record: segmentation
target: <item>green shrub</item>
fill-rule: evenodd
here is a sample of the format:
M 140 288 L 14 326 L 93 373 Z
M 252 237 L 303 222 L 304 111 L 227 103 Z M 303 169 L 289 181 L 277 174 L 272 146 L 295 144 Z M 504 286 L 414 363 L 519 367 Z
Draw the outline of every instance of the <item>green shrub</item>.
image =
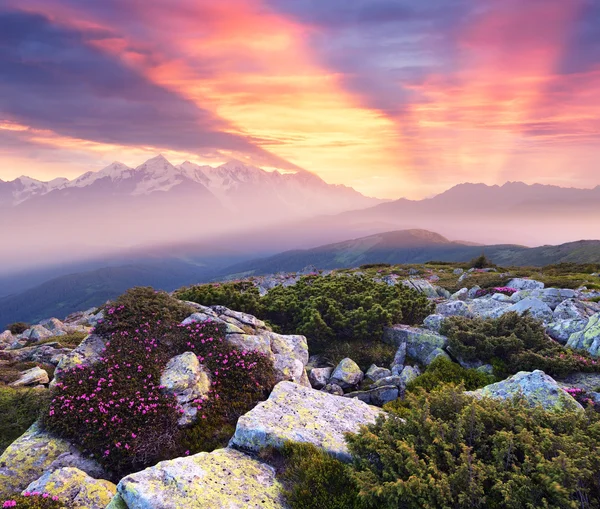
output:
M 409 392 L 417 389 L 422 388 L 429 392 L 442 384 L 452 383 L 456 385 L 463 385 L 466 390 L 474 390 L 485 386 L 495 382 L 497 380 L 492 376 L 473 369 L 467 369 L 462 367 L 458 364 L 442 357 L 438 357 L 427 367 L 424 373 L 408 384 L 406 390 Z
M 45 493 L 31 492 L 33 493 L 25 492 L 25 495 L 17 494 L 4 500 L 0 499 L 1 508 L 32 509 L 62 509 L 66 507 L 64 503 L 60 502 L 59 497 Z
M 585 352 L 565 348 L 548 337 L 542 324 L 529 316 L 522 316 L 516 313 L 507 313 L 501 317 L 494 319 L 451 317 L 444 321 L 441 328 L 441 333 L 448 336 L 450 349 L 452 354 L 466 361 L 479 361 L 493 364 L 497 377 L 513 374 L 519 371 L 529 371 L 540 369 L 552 376 L 560 376 L 579 371 L 600 372 L 600 363 Z
M 207 305 L 219 304 L 253 314 L 269 322 L 277 331 L 288 334 L 302 334 L 307 337 L 311 353 L 328 355 L 334 361 L 341 360 L 335 357 L 336 346 L 341 342 L 353 345 L 362 350 L 365 343 L 380 342 L 385 326 L 395 323 L 418 324 L 433 311 L 433 305 L 425 296 L 401 285 L 389 286 L 365 276 L 330 275 L 326 276 L 304 276 L 294 285 L 287 287 L 279 286 L 270 290 L 266 296 L 259 297 L 258 290 L 249 283 L 237 283 L 221 285 L 202 285 L 181 290 L 177 294 L 179 298 Z M 363 355 L 367 364 L 382 360 Z
M 381 268 L 390 268 L 392 264 L 386 263 L 370 263 L 368 264 L 364 264 L 359 266 L 359 269 L 364 270 L 376 268 L 378 269 Z
M 487 398 L 479 400 L 466 396 L 460 388 L 444 387 L 429 394 L 422 390 L 408 395 L 406 407 L 355 435 L 348 436 L 349 448 L 355 459 L 352 478 L 358 484 L 360 501 L 365 509 L 510 508 L 583 508 L 600 507 L 600 415 L 593 413 L 563 413 L 547 412 L 540 408 L 531 409 L 522 401 L 500 401 Z M 326 495 L 321 502 L 326 504 Z
M 481 269 L 490 267 L 493 265 L 492 264 L 483 253 L 481 255 L 473 259 L 469 262 L 469 268 Z
M 46 429 L 71 440 L 103 465 L 116 479 L 162 460 L 224 446 L 238 417 L 267 397 L 275 382 L 274 369 L 270 360 L 258 352 L 238 351 L 225 340 L 224 327 L 213 322 L 196 323 L 185 326 L 178 324 L 189 313 L 189 309 L 170 296 L 145 289 L 134 289 L 106 308 L 106 319 L 96 330 L 108 339 L 101 361 L 90 367 L 79 366 L 64 373 L 52 393 L 52 399 L 41 423 Z M 191 350 L 209 372 L 212 384 L 207 396 L 194 402 L 198 412 L 197 422 L 188 429 L 178 427 L 179 414 L 175 398 L 164 393 L 160 384 L 160 376 L 170 358 Z
M 8 330 L 14 335 L 17 335 L 22 333 L 30 327 L 27 323 L 23 322 L 17 322 L 10 324 L 5 328 Z
M 277 476 L 285 487 L 285 495 L 291 509 L 350 509 L 358 505 L 358 489 L 349 473 L 350 467 L 326 453 L 311 444 L 286 443 L 281 451 L 282 461 Z
M 48 396 L 47 391 L 33 389 L 19 388 L 15 388 L 0 386 L 0 454 L 15 440 L 25 432 L 35 421 L 48 401 Z

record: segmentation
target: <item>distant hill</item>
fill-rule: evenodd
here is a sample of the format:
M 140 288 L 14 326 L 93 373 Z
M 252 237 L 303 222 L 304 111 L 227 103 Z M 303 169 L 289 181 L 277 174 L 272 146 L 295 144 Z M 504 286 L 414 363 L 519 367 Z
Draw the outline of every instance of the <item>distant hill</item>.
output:
M 452 262 L 467 262 L 483 253 L 495 263 L 505 266 L 539 266 L 564 262 L 581 263 L 600 263 L 600 241 L 581 241 L 555 246 L 545 246 L 533 248 L 510 244 L 485 246 L 464 242 L 451 241 L 441 235 L 426 230 L 414 229 L 382 233 L 305 250 L 294 250 L 263 258 L 231 264 L 236 256 L 216 253 L 202 263 L 189 263 L 180 259 L 158 259 L 82 272 L 58 277 L 20 293 L 0 298 L 0 327 L 15 321 L 35 322 L 51 316 L 63 317 L 74 311 L 99 305 L 134 286 L 151 286 L 169 291 L 190 284 L 278 272 L 295 272 L 312 265 L 320 269 L 348 268 L 370 263 L 387 263 L 391 264 L 420 263 L 434 260 Z M 215 265 L 215 258 L 222 258 L 223 264 Z
M 158 261 L 153 263 L 104 268 L 91 271 L 67 275 L 55 278 L 21 293 L 0 298 L 0 329 L 12 322 L 21 321 L 32 323 L 54 316 L 62 318 L 75 311 L 88 309 L 102 304 L 108 300 L 116 297 L 133 286 L 151 286 L 157 289 L 171 291 L 183 285 L 207 281 L 211 272 L 206 268 L 175 261 Z
M 451 262 L 463 262 L 471 260 L 483 253 L 496 264 L 506 266 L 541 266 L 565 262 L 578 263 L 600 263 L 600 241 L 581 241 L 555 246 L 545 246 L 533 248 L 510 244 L 485 246 L 464 242 L 453 242 L 438 234 L 423 230 L 403 230 L 378 234 L 306 250 L 292 250 L 266 258 L 239 263 L 217 272 L 219 277 L 234 277 L 238 275 L 261 275 L 280 271 L 285 272 L 298 271 L 311 264 L 320 269 L 331 269 L 349 267 L 356 267 L 363 264 L 376 263 L 402 264 L 409 263 L 422 263 L 433 260 Z

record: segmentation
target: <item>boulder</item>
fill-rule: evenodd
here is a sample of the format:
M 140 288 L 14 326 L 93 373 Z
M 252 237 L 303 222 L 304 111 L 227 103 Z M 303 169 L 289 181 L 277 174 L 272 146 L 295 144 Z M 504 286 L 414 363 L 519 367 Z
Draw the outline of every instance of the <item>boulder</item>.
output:
M 0 359 L 12 362 L 36 362 L 50 364 L 54 366 L 58 365 L 65 355 L 69 354 L 73 350 L 66 348 L 61 348 L 59 342 L 50 342 L 21 348 L 13 350 L 0 350 Z
M 67 467 L 46 473 L 28 486 L 24 492 L 39 492 L 58 496 L 61 502 L 68 503 L 73 509 L 105 509 L 116 493 L 116 486 L 109 481 L 93 478 L 77 468 Z
M 15 340 L 15 338 L 9 330 L 6 330 L 0 333 L 0 350 L 2 350 L 6 348 L 12 344 Z
M 197 356 L 191 352 L 186 352 L 169 360 L 160 378 L 160 384 L 164 387 L 163 391 L 167 394 L 175 396 L 179 409 L 183 412 L 178 422 L 180 426 L 190 425 L 195 421 L 197 413 L 197 406 L 194 402 L 207 395 L 211 387 L 211 380 L 208 372 L 200 363 Z
M 424 320 L 423 324 L 424 328 L 431 330 L 435 332 L 439 332 L 441 327 L 442 323 L 446 317 L 440 314 L 434 314 L 427 316 Z
M 576 373 L 572 373 L 560 378 L 559 382 L 566 387 L 575 387 L 580 388 L 588 392 L 596 391 L 600 386 L 600 373 L 589 373 L 580 372 Z
M 547 304 L 536 298 L 525 298 L 503 310 L 502 314 L 510 312 L 516 312 L 522 315 L 526 313 L 538 320 L 545 323 L 552 321 L 553 315 L 552 309 Z
M 385 328 L 383 339 L 386 343 L 398 346 L 406 342 L 406 353 L 411 357 L 423 363 L 431 361 L 430 356 L 434 351 L 439 355 L 439 349 L 442 350 L 447 346 L 448 340 L 446 337 L 426 329 L 423 329 L 406 325 L 393 325 L 395 326 Z
M 316 389 L 321 389 L 326 386 L 328 382 L 331 377 L 333 371 L 333 367 L 326 367 L 322 368 L 313 368 L 309 373 L 308 377 L 312 387 Z
M 407 347 L 407 342 L 403 342 L 398 345 L 394 358 L 390 367 L 391 369 L 391 373 L 395 375 L 400 373 L 403 369 L 406 357 Z
M 417 378 L 421 373 L 418 367 L 406 366 L 400 374 L 399 376 L 399 380 L 398 384 L 400 388 L 404 391 L 404 390 L 409 383 Z
M 453 274 L 456 275 L 462 275 L 464 273 L 464 269 L 461 268 L 457 268 L 453 270 Z
M 56 318 L 52 318 L 41 321 L 39 324 L 48 330 L 56 333 L 61 333 L 59 332 L 65 333 L 69 332 L 67 324 L 66 326 L 63 322 Z
M 582 331 L 586 326 L 588 322 L 588 319 L 568 319 L 564 320 L 556 321 L 547 325 L 546 332 L 551 338 L 563 344 L 567 343 L 572 334 Z
M 511 301 L 515 303 L 527 298 L 535 298 L 547 304 L 553 311 L 563 302 L 569 299 L 574 299 L 577 295 L 576 291 L 569 289 L 546 288 L 548 289 L 519 290 L 510 297 Z
M 336 396 L 304 387 L 290 382 L 280 382 L 273 390 L 267 401 L 259 403 L 254 409 L 239 418 L 235 433 L 230 442 L 231 446 L 257 452 L 269 446 L 280 447 L 287 441 L 310 443 L 342 460 L 349 460 L 350 456 L 344 436 L 345 432 L 357 432 L 362 425 L 374 422 L 378 415 L 383 414 L 380 409 L 370 406 L 356 399 Z
M 383 378 L 391 376 L 391 372 L 388 368 L 379 367 L 374 364 L 368 368 L 365 377 L 374 382 L 375 382 Z
M 509 281 L 506 286 L 510 288 L 513 288 L 517 290 L 538 290 L 544 289 L 545 286 L 544 283 L 532 279 L 518 278 L 514 278 Z
M 49 338 L 55 335 L 53 332 L 41 325 L 34 325 L 23 333 L 23 337 L 27 339 L 31 342 L 35 342 L 44 340 Z
M 364 375 L 358 365 L 350 358 L 343 358 L 334 370 L 331 376 L 331 383 L 334 383 L 345 389 L 358 386 L 362 382 Z
M 20 373 L 19 379 L 9 385 L 13 387 L 34 386 L 41 385 L 49 383 L 49 377 L 47 372 L 43 369 L 37 366 L 27 370 Z
M 531 372 L 519 372 L 503 381 L 489 385 L 481 389 L 465 393 L 479 398 L 484 397 L 490 397 L 496 399 L 511 399 L 519 395 L 525 398 L 529 405 L 534 406 L 540 405 L 547 410 L 557 410 L 580 411 L 584 408 L 571 396 L 564 391 L 554 379 L 539 370 Z
M 370 387 L 374 388 L 377 387 L 381 387 L 393 385 L 393 386 L 400 387 L 401 383 L 401 377 L 398 375 L 390 375 L 390 376 L 380 379 L 373 383 Z
M 600 356 L 600 313 L 597 313 L 590 318 L 584 329 L 571 335 L 566 345 L 575 349 L 587 350 L 592 356 Z
M 34 424 L 19 438 L 6 449 L 0 457 L 0 497 L 7 496 L 23 490 L 32 482 L 40 478 L 44 473 L 53 471 L 63 467 L 75 467 L 96 478 L 106 477 L 104 470 L 94 461 L 85 457 L 72 445 L 68 441 L 55 437 L 40 429 L 38 425 Z
M 438 294 L 436 290 L 432 284 L 428 281 L 424 279 L 410 279 L 408 280 L 403 280 L 402 283 L 403 285 L 416 291 L 424 294 L 429 298 L 437 298 Z
M 270 332 L 263 333 L 269 338 L 271 350 L 274 356 L 274 367 L 276 371 L 276 377 L 277 381 L 291 381 L 305 385 L 310 386 L 306 375 L 305 368 L 309 358 L 308 346 L 306 337 L 301 335 L 282 335 Z
M 339 385 L 332 383 L 331 384 L 327 384 L 322 390 L 323 392 L 334 395 L 339 396 L 344 396 L 344 391 Z
M 125 477 L 119 483 L 117 487 L 119 496 L 128 509 L 214 509 L 218 508 L 237 509 L 287 509 L 282 485 L 278 482 L 273 468 L 233 449 L 227 448 L 216 450 L 210 453 L 203 453 L 161 462 L 154 466 Z
M 473 299 L 475 298 L 477 293 L 481 288 L 480 286 L 476 285 L 472 287 L 469 290 L 467 295 L 469 299 Z
M 445 299 L 449 299 L 451 296 L 452 295 L 451 292 L 450 292 L 444 288 L 439 286 L 435 286 L 435 289 L 437 293 L 437 296 Z
M 587 319 L 594 315 L 595 313 L 600 312 L 600 303 L 589 302 L 573 299 L 567 299 L 560 303 L 555 309 L 553 315 L 555 321 L 573 319 Z
M 453 300 L 460 300 L 462 301 L 467 300 L 469 292 L 468 288 L 463 288 L 451 295 L 450 299 Z
M 505 312 L 510 306 L 510 304 L 486 297 L 478 298 L 472 301 L 469 305 L 470 312 L 473 316 L 483 318 L 490 318 L 499 316 Z
M 397 399 L 399 395 L 399 390 L 397 386 L 392 384 L 393 385 L 382 385 L 364 390 L 351 392 L 344 395 L 346 397 L 351 398 L 355 398 L 367 404 L 379 406 L 382 406 L 387 403 Z
M 467 303 L 461 300 L 449 300 L 451 301 L 442 302 L 436 306 L 436 314 L 441 315 L 445 317 L 454 316 L 461 316 L 468 317 L 472 316 L 471 312 Z
M 87 367 L 99 362 L 105 349 L 107 340 L 95 334 L 89 334 L 77 347 L 62 358 L 57 366 L 55 373 L 53 382 L 60 379 L 61 373 L 65 371 L 76 367 L 80 365 Z

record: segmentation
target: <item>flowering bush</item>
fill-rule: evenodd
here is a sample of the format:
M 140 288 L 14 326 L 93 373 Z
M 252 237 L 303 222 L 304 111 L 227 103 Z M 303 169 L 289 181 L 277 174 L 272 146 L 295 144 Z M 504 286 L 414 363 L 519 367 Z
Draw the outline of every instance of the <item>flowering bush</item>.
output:
M 586 406 L 591 406 L 600 412 L 600 408 L 598 408 L 594 401 L 590 396 L 586 390 L 581 388 L 575 387 L 570 387 L 562 389 L 570 395 L 585 407 Z
M 59 497 L 47 493 L 33 492 L 25 492 L 21 495 L 17 495 L 3 501 L 2 505 L 0 507 L 5 508 L 30 509 L 59 509 L 64 507 L 64 504 L 59 501 Z
M 475 294 L 475 298 L 477 298 L 492 294 L 498 293 L 506 295 L 510 297 L 517 292 L 517 289 L 509 287 L 493 287 L 491 288 L 482 288 L 478 290 Z
M 46 428 L 73 441 L 90 454 L 117 477 L 138 470 L 162 460 L 219 446 L 230 437 L 223 434 L 234 426 L 239 416 L 267 397 L 274 384 L 274 372 L 271 362 L 264 356 L 255 352 L 238 351 L 225 341 L 223 327 L 211 322 L 197 323 L 186 326 L 179 325 L 169 314 L 178 301 L 162 294 L 160 298 L 170 304 L 165 319 L 160 311 L 150 320 L 143 314 L 134 326 L 135 311 L 120 302 L 106 308 L 108 326 L 101 328 L 108 340 L 100 362 L 90 367 L 78 366 L 64 373 L 54 389 L 48 411 L 42 420 Z M 182 411 L 173 396 L 165 393 L 160 383 L 161 374 L 169 359 L 182 353 L 192 351 L 211 374 L 212 388 L 205 398 L 194 402 L 198 409 L 198 422 L 190 429 L 180 429 L 177 424 Z M 138 303 L 138 309 L 148 307 Z M 176 312 L 176 320 L 182 317 Z

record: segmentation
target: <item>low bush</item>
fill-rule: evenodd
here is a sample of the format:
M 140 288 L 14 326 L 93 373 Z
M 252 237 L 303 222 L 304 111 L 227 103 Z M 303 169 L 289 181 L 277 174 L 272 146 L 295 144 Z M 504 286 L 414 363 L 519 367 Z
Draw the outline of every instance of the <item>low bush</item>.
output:
M 493 364 L 496 376 L 505 376 L 521 371 L 542 370 L 552 376 L 561 376 L 577 371 L 600 372 L 600 362 L 583 351 L 576 351 L 562 346 L 548 337 L 542 324 L 529 316 L 522 316 L 516 313 L 507 313 L 501 317 L 494 319 L 451 317 L 444 321 L 441 328 L 441 333 L 448 336 L 450 349 L 452 354 L 466 361 L 479 361 Z
M 30 327 L 27 323 L 23 322 L 17 322 L 10 324 L 5 328 L 8 330 L 14 335 L 17 335 L 22 333 Z
M 340 360 L 335 353 L 336 347 L 341 341 L 362 350 L 365 343 L 380 342 L 384 327 L 395 323 L 418 324 L 433 311 L 433 306 L 424 295 L 400 285 L 390 286 L 366 276 L 330 275 L 326 276 L 304 276 L 294 285 L 288 287 L 278 286 L 263 297 L 258 297 L 258 290 L 249 283 L 237 283 L 221 285 L 201 285 L 181 290 L 177 294 L 179 298 L 207 305 L 219 304 L 253 314 L 269 322 L 277 332 L 302 334 L 307 337 L 311 353 L 328 355 L 333 362 Z M 366 364 L 382 361 L 364 355 Z
M 53 391 L 49 407 L 41 423 L 51 431 L 70 439 L 95 458 L 117 478 L 165 459 L 224 446 L 229 432 L 239 416 L 267 397 L 275 382 L 273 365 L 264 355 L 254 352 L 238 351 L 225 340 L 223 327 L 211 322 L 197 323 L 184 326 L 178 324 L 190 311 L 167 294 L 156 294 L 145 289 L 134 289 L 106 308 L 107 318 L 96 331 L 108 339 L 101 361 L 90 367 L 79 366 L 64 373 Z M 191 350 L 210 373 L 212 384 L 209 395 L 194 402 L 198 410 L 198 420 L 190 429 L 180 429 L 177 424 L 180 416 L 175 398 L 164 393 L 159 379 L 169 358 Z
M 3 501 L 0 507 L 5 508 L 28 509 L 61 509 L 65 507 L 65 504 L 60 501 L 58 496 L 46 493 L 32 492 L 26 492 L 23 494 L 17 494 Z
M 407 395 L 408 405 L 357 434 L 348 436 L 349 448 L 355 459 L 351 476 L 359 488 L 360 507 L 365 509 L 510 508 L 577 508 L 598 507 L 600 503 L 600 416 L 595 413 L 560 413 L 528 408 L 524 401 L 500 401 L 487 398 L 479 400 L 466 396 L 461 388 L 443 387 L 430 393 L 421 390 Z
M 487 288 L 482 288 L 476 291 L 475 298 L 479 298 L 488 295 L 498 293 L 509 296 L 511 296 L 518 291 L 514 288 L 508 287 L 491 287 Z
M 468 264 L 469 268 L 481 269 L 486 268 L 492 267 L 493 265 L 491 261 L 487 259 L 487 257 L 482 253 L 481 255 L 471 260 Z
M 466 390 L 474 390 L 485 386 L 495 382 L 495 377 L 481 372 L 474 369 L 467 369 L 452 361 L 442 357 L 438 357 L 426 368 L 425 372 L 407 385 L 407 392 L 416 391 L 419 387 L 429 392 L 444 384 L 452 383 L 456 385 L 463 385 Z
M 277 476 L 285 488 L 284 492 L 288 503 L 292 509 L 322 509 L 326 507 L 330 509 L 350 509 L 358 506 L 358 489 L 350 474 L 350 467 L 326 453 L 311 444 L 301 443 L 285 443 L 280 452 L 270 451 L 276 458 L 277 470 Z M 272 456 L 267 461 L 273 462 Z
M 364 270 L 376 268 L 378 269 L 381 268 L 390 268 L 392 264 L 386 263 L 371 263 L 367 264 L 364 264 L 360 266 L 359 265 L 359 269 Z
M 48 401 L 48 395 L 46 391 L 32 389 L 4 387 L 0 385 L 0 454 L 15 440 L 25 432 L 35 421 L 38 417 Z

